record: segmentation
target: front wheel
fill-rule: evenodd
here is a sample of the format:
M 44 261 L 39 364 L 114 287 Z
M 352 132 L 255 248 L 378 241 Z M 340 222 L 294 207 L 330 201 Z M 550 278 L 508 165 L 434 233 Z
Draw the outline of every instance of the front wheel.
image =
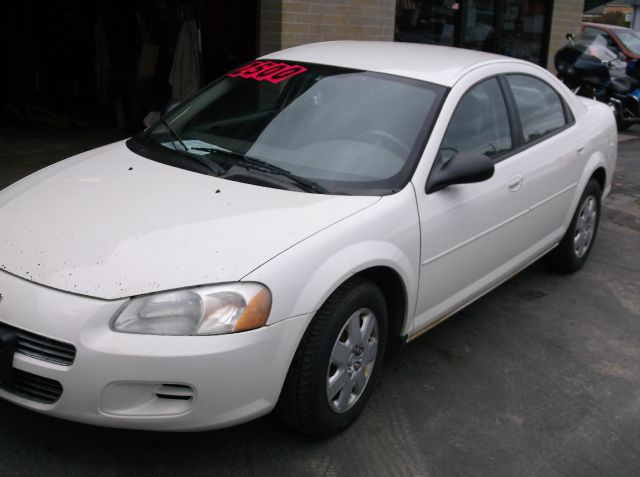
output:
M 625 113 L 627 112 L 625 106 L 619 103 L 615 104 L 613 102 L 609 102 L 608 105 L 613 108 L 617 127 L 618 131 L 623 131 L 629 128 L 633 125 L 633 121 L 630 121 L 628 117 Z
M 591 179 L 587 184 L 568 229 L 559 245 L 548 255 L 548 263 L 555 270 L 564 273 L 572 273 L 580 269 L 586 261 L 592 249 L 599 223 L 602 192 L 597 180 Z
M 296 352 L 285 382 L 278 405 L 278 414 L 289 425 L 309 435 L 317 437 L 328 437 L 341 431 L 356 419 L 364 407 L 372 391 L 372 387 L 382 365 L 387 333 L 387 310 L 383 294 L 375 284 L 357 276 L 348 281 L 332 294 L 318 312 L 306 332 Z
M 619 131 L 624 131 L 630 128 L 634 123 L 625 119 L 618 114 L 616 114 L 616 121 L 617 127 Z

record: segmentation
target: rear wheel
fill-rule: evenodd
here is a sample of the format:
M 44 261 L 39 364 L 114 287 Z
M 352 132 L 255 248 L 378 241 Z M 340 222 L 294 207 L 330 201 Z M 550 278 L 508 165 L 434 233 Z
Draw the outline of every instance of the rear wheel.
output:
M 375 284 L 362 278 L 357 277 L 348 281 L 332 294 L 315 316 L 297 350 L 285 382 L 278 405 L 278 414 L 289 425 L 307 434 L 318 437 L 327 437 L 340 432 L 356 419 L 364 407 L 372 391 L 374 382 L 380 371 L 386 342 L 387 328 L 387 311 L 383 294 Z
M 602 192 L 597 180 L 591 179 L 588 183 L 579 202 L 575 213 L 568 229 L 559 245 L 548 255 L 548 262 L 554 270 L 564 273 L 572 273 L 580 269 L 586 261 L 591 251 L 596 235 L 599 223 Z

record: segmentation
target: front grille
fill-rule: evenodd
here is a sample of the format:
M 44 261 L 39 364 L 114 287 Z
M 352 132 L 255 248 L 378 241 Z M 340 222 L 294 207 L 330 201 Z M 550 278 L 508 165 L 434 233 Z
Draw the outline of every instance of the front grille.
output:
M 11 393 L 29 400 L 45 404 L 52 404 L 58 401 L 63 391 L 62 385 L 57 381 L 42 377 L 17 369 L 13 369 L 10 382 L 3 383 L 0 387 Z
M 0 327 L 12 331 L 17 337 L 15 348 L 15 352 L 20 353 L 38 359 L 65 366 L 70 366 L 74 361 L 76 353 L 75 347 L 71 344 L 59 341 L 33 333 L 0 323 Z

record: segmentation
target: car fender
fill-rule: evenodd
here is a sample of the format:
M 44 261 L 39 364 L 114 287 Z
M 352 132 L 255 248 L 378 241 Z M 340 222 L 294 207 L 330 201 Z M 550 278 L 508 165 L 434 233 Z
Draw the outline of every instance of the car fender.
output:
M 370 268 L 379 267 L 385 267 L 394 271 L 400 278 L 405 289 L 405 310 L 411 309 L 406 291 L 413 278 L 412 265 L 409 258 L 403 251 L 393 244 L 380 241 L 364 241 L 349 246 L 339 251 L 327 259 L 311 276 L 302 290 L 293 308 L 295 314 L 299 314 L 303 310 L 317 311 L 335 290 L 352 276 Z M 406 328 L 407 323 L 406 315 L 403 331 L 407 332 L 411 330 Z
M 353 275 L 373 267 L 387 267 L 395 272 L 402 281 L 405 289 L 405 320 L 402 328 L 404 334 L 411 331 L 419 279 L 420 239 L 418 216 L 413 187 L 409 184 L 401 192 L 383 198 L 375 204 L 325 229 L 282 253 L 244 277 L 243 281 L 261 282 L 270 288 L 273 299 L 269 325 L 292 317 L 316 312 L 333 292 Z

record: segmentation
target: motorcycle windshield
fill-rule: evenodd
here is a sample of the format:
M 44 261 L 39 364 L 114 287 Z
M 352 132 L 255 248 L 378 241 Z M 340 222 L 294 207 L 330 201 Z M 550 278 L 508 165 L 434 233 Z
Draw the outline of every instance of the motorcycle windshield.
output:
M 626 66 L 626 62 L 618 58 L 617 54 L 608 47 L 605 39 L 599 35 L 594 36 L 581 34 L 569 40 L 568 44 L 556 54 L 556 68 L 561 76 L 571 83 L 585 77 L 599 77 L 603 79 L 624 75 L 624 70 Z
M 575 37 L 573 45 L 568 45 L 569 47 L 579 53 L 579 58 L 590 61 L 599 61 L 603 63 L 606 63 L 619 61 L 617 54 L 608 47 L 606 39 L 600 35 L 590 36 L 581 34 Z

